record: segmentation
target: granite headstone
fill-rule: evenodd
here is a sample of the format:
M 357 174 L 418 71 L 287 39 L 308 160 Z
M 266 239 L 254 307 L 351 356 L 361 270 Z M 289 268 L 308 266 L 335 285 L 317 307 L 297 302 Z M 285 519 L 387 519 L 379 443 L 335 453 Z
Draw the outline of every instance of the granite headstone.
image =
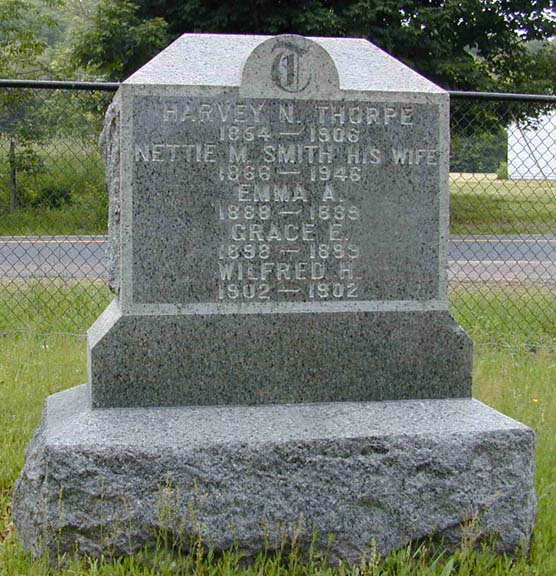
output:
M 192 535 L 220 551 L 236 544 L 249 556 L 294 537 L 304 551 L 313 543 L 332 560 L 358 561 L 373 549 L 381 553 L 434 536 L 448 549 L 457 546 L 463 536 L 494 537 L 498 550 L 512 552 L 529 543 L 536 505 L 533 487 L 534 436 L 530 429 L 471 398 L 471 342 L 448 312 L 446 266 L 448 223 L 448 94 L 366 41 L 352 39 L 200 35 L 184 35 L 124 83 L 107 115 L 103 137 L 110 201 L 111 281 L 116 298 L 88 332 L 89 383 L 49 397 L 13 496 L 14 519 L 22 541 L 35 553 L 127 554 L 155 541 L 161 529 L 186 547 Z
M 89 332 L 89 382 L 94 407 L 202 404 L 244 404 L 463 397 L 471 395 L 471 343 L 447 311 L 446 248 L 448 229 L 448 94 L 363 40 L 241 37 L 185 36 L 123 83 L 108 126 L 110 142 L 119 137 L 120 147 L 107 146 L 109 172 L 122 175 L 114 190 L 121 217 L 111 221 L 113 275 L 118 297 Z

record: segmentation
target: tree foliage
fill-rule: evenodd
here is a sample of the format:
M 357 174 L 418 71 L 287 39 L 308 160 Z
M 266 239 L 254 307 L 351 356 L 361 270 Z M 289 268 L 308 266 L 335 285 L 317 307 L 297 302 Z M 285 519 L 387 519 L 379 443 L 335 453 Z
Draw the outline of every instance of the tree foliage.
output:
M 526 41 L 547 39 L 556 32 L 553 0 L 308 0 L 304 3 L 297 0 L 133 0 L 100 0 L 94 25 L 78 42 L 77 60 L 94 66 L 112 78 L 118 78 L 136 69 L 160 49 L 166 38 L 174 38 L 185 32 L 206 32 L 252 34 L 272 34 L 293 33 L 305 35 L 365 37 L 445 88 L 490 90 L 525 89 L 533 82 L 532 74 L 535 70 L 530 52 L 526 48 Z M 118 62 L 116 67 L 110 68 L 110 62 Z
M 46 27 L 52 27 L 56 25 L 55 21 L 41 12 L 41 7 L 52 7 L 58 4 L 59 0 L 42 0 L 38 3 L 27 0 L 1 0 L 0 8 L 0 77 L 9 78 L 36 78 L 41 76 L 45 69 L 41 58 L 48 44 L 39 33 Z M 17 208 L 20 200 L 18 190 L 18 176 L 21 172 L 38 173 L 44 166 L 33 145 L 47 136 L 47 126 L 40 120 L 37 104 L 37 95 L 29 91 L 4 90 L 0 92 L 0 136 L 8 141 L 8 177 L 9 205 L 11 212 Z
M 507 132 L 499 127 L 496 131 L 488 132 L 480 132 L 470 135 L 464 135 L 456 134 L 451 138 L 450 170 L 453 172 L 482 173 L 496 173 L 502 164 L 507 162 Z
M 32 2 L 28 0 L 0 0 L 0 77 L 8 78 L 37 77 L 44 70 L 40 59 L 47 46 L 45 39 L 41 37 L 40 33 L 43 29 L 56 26 L 56 21 L 40 9 L 44 7 L 53 7 L 60 4 L 60 0 L 42 0 L 38 2 Z
M 556 93 L 556 41 L 552 39 L 530 49 L 530 66 L 529 71 L 530 79 L 530 91 L 542 93 Z
M 128 76 L 168 44 L 167 23 L 163 18 L 140 17 L 138 5 L 128 0 L 100 0 L 96 7 L 96 11 L 91 21 L 75 28 L 70 33 L 71 59 L 76 66 L 81 66 L 92 72 L 96 72 L 106 78 L 120 80 Z

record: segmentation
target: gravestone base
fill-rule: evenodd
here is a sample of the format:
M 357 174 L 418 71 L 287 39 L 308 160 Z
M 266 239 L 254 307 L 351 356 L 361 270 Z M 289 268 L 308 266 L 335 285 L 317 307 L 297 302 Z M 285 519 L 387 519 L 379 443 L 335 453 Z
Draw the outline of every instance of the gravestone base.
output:
M 250 557 L 262 549 L 279 547 L 285 538 L 294 538 L 306 550 L 316 534 L 317 549 L 326 551 L 329 561 L 357 561 L 373 548 L 383 553 L 430 536 L 449 549 L 456 547 L 463 536 L 495 537 L 499 551 L 511 552 L 528 543 L 534 521 L 535 499 L 533 488 L 534 434 L 529 428 L 472 399 L 455 399 L 287 405 L 109 409 L 91 410 L 87 386 L 80 386 L 49 397 L 38 429 L 28 449 L 25 467 L 16 485 L 13 503 L 14 519 L 21 539 L 35 554 L 50 553 L 128 554 L 155 540 L 160 530 L 166 530 L 186 548 L 193 534 L 220 551 L 236 544 Z
M 171 315 L 123 315 L 118 302 L 114 299 L 88 332 L 89 378 L 93 408 L 195 405 L 280 404 L 340 401 L 366 401 L 458 397 L 470 396 L 471 384 L 472 346 L 469 337 L 453 319 L 448 310 L 390 310 L 264 314 L 246 313 Z

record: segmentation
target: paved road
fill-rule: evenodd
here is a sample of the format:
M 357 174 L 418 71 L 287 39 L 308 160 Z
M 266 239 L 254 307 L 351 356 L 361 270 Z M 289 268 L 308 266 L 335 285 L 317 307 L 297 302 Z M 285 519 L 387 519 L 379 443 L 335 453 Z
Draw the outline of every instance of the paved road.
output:
M 0 277 L 56 277 L 102 279 L 106 277 L 105 255 L 106 249 L 106 236 L 2 236 L 0 240 Z
M 520 235 L 516 236 L 453 236 L 449 243 L 450 278 L 459 280 L 502 281 L 556 282 L 556 236 L 536 235 Z M 106 277 L 105 256 L 107 239 L 103 236 L 21 236 L 17 237 L 0 237 L 0 277 L 56 277 L 101 279 Z
M 556 235 L 507 235 L 501 236 L 478 235 L 474 236 L 452 236 L 449 245 L 449 278 L 461 281 L 507 282 L 548 283 L 556 283 Z

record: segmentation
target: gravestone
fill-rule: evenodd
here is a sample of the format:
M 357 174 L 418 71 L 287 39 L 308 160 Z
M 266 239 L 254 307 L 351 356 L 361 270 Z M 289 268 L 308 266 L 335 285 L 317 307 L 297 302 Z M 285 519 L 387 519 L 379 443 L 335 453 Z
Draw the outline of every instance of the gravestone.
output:
M 112 226 L 118 239 L 113 269 L 119 297 L 89 332 L 89 381 L 94 407 L 200 404 L 243 404 L 465 397 L 471 391 L 471 344 L 448 312 L 446 282 L 448 94 L 363 41 L 326 39 L 315 42 L 292 36 L 264 43 L 257 37 L 189 36 L 163 53 L 122 84 L 119 99 L 120 160 L 108 159 L 122 177 L 113 194 L 121 198 L 121 220 Z
M 122 84 L 105 122 L 104 141 L 110 199 L 111 281 L 116 297 L 88 332 L 88 384 L 50 397 L 14 493 L 14 517 L 22 540 L 33 550 L 128 553 L 153 540 L 162 527 L 185 543 L 193 532 L 218 550 L 237 544 L 249 555 L 293 536 L 306 547 L 317 533 L 317 546 L 328 549 L 329 559 L 357 560 L 375 545 L 381 553 L 434 534 L 453 547 L 470 524 L 482 536 L 497 535 L 499 550 L 510 551 L 529 541 L 536 504 L 532 485 L 534 437 L 530 429 L 471 398 L 472 353 L 469 338 L 449 314 L 447 299 L 448 171 L 449 141 L 448 94 L 366 41 L 350 39 L 244 36 L 184 35 Z

